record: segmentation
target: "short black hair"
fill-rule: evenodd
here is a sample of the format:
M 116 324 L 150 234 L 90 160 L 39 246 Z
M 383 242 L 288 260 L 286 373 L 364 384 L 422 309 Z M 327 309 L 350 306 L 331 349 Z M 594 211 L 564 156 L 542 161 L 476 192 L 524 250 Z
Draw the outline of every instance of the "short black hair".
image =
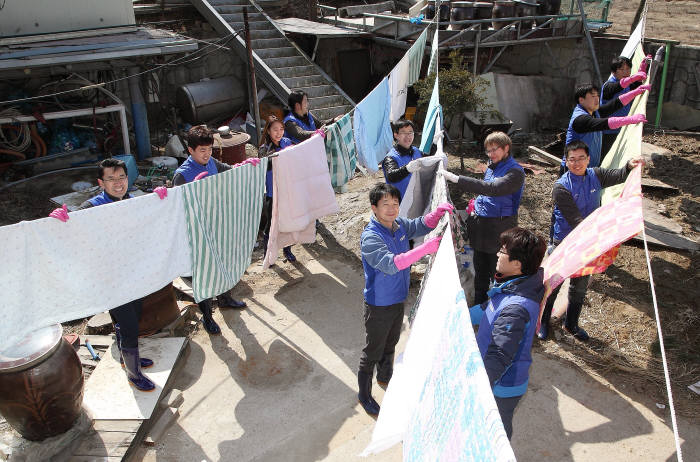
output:
M 535 274 L 540 266 L 546 251 L 546 243 L 544 238 L 540 235 L 532 231 L 518 227 L 514 227 L 503 232 L 500 236 L 500 242 L 505 248 L 510 261 L 516 260 L 521 263 L 521 272 L 525 275 L 531 275 Z
M 416 129 L 415 125 L 412 121 L 404 119 L 400 119 L 395 122 L 391 123 L 392 128 L 392 132 L 397 134 L 401 128 L 411 127 L 415 132 L 415 128 Z
M 188 147 L 194 150 L 199 146 L 212 146 L 214 142 L 213 131 L 205 125 L 198 125 L 190 128 L 187 134 L 187 141 Z
M 125 175 L 128 175 L 128 171 L 126 163 L 124 161 L 114 158 L 108 158 L 103 160 L 98 164 L 97 169 L 97 178 L 103 179 L 104 173 L 105 168 L 111 168 L 115 169 L 119 168 L 123 169 Z
M 582 149 L 584 150 L 587 156 L 589 156 L 589 148 L 587 144 L 581 140 L 575 140 L 565 146 L 565 159 L 568 159 L 570 153 L 575 150 Z
M 399 190 L 394 186 L 390 184 L 384 183 L 377 183 L 372 189 L 369 194 L 370 203 L 374 206 L 377 206 L 380 200 L 387 195 L 391 197 L 395 198 L 401 201 L 401 194 Z
M 308 97 L 304 91 L 300 90 L 294 90 L 289 93 L 288 99 L 288 103 L 289 109 L 293 114 L 295 106 L 297 103 L 301 105 L 304 97 Z
M 628 58 L 623 56 L 619 56 L 619 57 L 614 58 L 611 62 L 610 66 L 611 72 L 615 72 L 623 66 L 623 64 L 627 64 L 627 66 L 631 68 L 633 64 L 632 63 L 631 59 Z
M 585 98 L 587 94 L 593 91 L 600 93 L 599 87 L 592 83 L 587 83 L 580 85 L 576 88 L 575 93 L 575 101 L 578 105 L 579 98 Z

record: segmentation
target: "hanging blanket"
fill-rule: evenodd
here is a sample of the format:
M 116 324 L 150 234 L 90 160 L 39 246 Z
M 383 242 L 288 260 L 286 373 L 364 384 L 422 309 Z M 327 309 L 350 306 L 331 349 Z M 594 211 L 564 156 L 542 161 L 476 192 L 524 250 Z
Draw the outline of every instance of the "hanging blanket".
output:
M 252 250 L 257 237 L 265 188 L 265 177 L 268 159 L 263 157 L 259 166 L 248 164 L 182 186 L 184 193 L 184 203 L 187 221 L 187 231 L 190 245 L 192 249 L 192 282 L 195 302 L 213 297 L 229 290 L 237 283 L 250 263 Z
M 393 69 L 389 75 L 389 84 L 391 100 L 391 105 L 390 120 L 393 122 L 399 119 L 404 114 L 406 107 L 406 102 L 408 85 L 409 69 L 409 57 L 407 53 Z
M 354 135 L 360 164 L 365 167 L 373 173 L 378 170 L 378 165 L 384 158 L 393 145 L 393 137 L 389 119 L 391 107 L 388 79 L 384 78 L 377 87 L 356 106 L 353 122 Z
M 414 44 L 410 48 L 407 53 L 409 60 L 409 70 L 408 74 L 407 85 L 412 85 L 419 79 L 422 62 L 425 50 L 427 35 L 429 28 L 426 27 Z
M 425 120 L 422 133 L 420 146 L 419 148 L 422 152 L 429 153 L 433 143 L 436 130 L 441 131 L 442 109 L 439 99 L 439 79 L 437 75 L 436 76 L 433 89 L 429 103 Z
M 347 183 L 352 177 L 356 168 L 357 158 L 353 136 L 351 118 L 350 114 L 346 114 L 337 122 L 327 127 L 325 142 L 326 152 L 329 171 L 330 171 L 331 183 L 333 187 L 339 187 Z

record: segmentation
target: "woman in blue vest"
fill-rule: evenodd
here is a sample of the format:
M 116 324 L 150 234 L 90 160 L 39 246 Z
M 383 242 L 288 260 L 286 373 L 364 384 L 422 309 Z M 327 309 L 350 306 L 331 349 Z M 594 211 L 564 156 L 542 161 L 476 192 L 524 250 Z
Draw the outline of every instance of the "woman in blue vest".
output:
M 402 200 L 404 195 L 412 174 L 414 172 L 422 168 L 426 164 L 420 160 L 424 155 L 418 148 L 412 145 L 414 138 L 415 126 L 412 121 L 401 119 L 392 124 L 392 130 L 395 141 L 394 147 L 389 152 L 382 162 L 382 168 L 386 182 L 394 186 L 399 190 Z M 429 161 L 438 160 L 434 157 L 430 157 Z
M 501 246 L 499 236 L 504 231 L 518 225 L 518 210 L 523 190 L 525 178 L 524 170 L 513 158 L 511 154 L 512 143 L 508 135 L 502 132 L 493 132 L 486 137 L 484 144 L 490 161 L 483 180 L 453 174 L 444 170 L 437 171 L 448 180 L 457 184 L 462 191 L 480 194 L 475 200 L 470 201 L 468 227 L 470 244 L 474 250 L 475 290 L 475 303 L 480 304 L 488 299 L 487 292 L 496 271 L 497 253 Z
M 588 147 L 583 141 L 575 141 L 566 146 L 566 159 L 568 171 L 557 180 L 553 188 L 552 195 L 554 201 L 552 250 L 584 219 L 601 205 L 601 193 L 603 188 L 623 183 L 632 169 L 644 163 L 638 159 L 630 160 L 625 168 L 617 169 L 589 168 L 590 157 Z M 579 318 L 584 301 L 590 277 L 590 275 L 571 278 L 568 295 L 568 306 L 563 326 L 564 330 L 571 334 L 578 340 L 586 341 L 590 338 L 585 330 L 578 325 Z M 559 285 L 549 297 L 543 312 L 540 329 L 537 334 L 542 341 L 548 337 L 548 326 L 553 306 L 562 285 Z
M 280 151 L 289 146 L 293 145 L 292 141 L 288 138 L 284 137 L 284 124 L 275 116 L 271 114 L 268 118 L 263 134 L 263 142 L 258 151 L 258 157 L 263 158 Z M 266 190 L 263 211 L 264 222 L 263 247 L 263 258 L 266 253 L 272 217 L 273 177 L 272 161 L 268 161 L 266 176 Z M 286 259 L 290 262 L 295 262 L 296 258 L 291 250 L 291 246 L 283 247 L 283 253 Z
M 585 84 L 576 88 L 575 99 L 577 104 L 572 113 L 566 133 L 566 146 L 577 140 L 583 141 L 589 147 L 591 167 L 599 167 L 601 162 L 602 138 L 603 130 L 616 129 L 626 125 L 648 122 L 643 114 L 636 114 L 631 116 L 615 117 L 611 115 L 633 101 L 635 97 L 650 89 L 650 85 L 643 85 L 636 89 L 625 93 L 601 106 L 598 86 L 591 84 Z M 564 155 L 561 162 L 560 177 L 566 169 L 566 159 Z
M 490 292 L 488 302 L 470 307 L 470 316 L 473 324 L 478 325 L 477 342 L 501 418 L 508 438 L 512 437 L 512 420 L 515 408 L 527 389 L 529 378 L 529 368 L 532 362 L 531 349 L 539 313 L 540 304 L 544 295 L 543 271 L 540 265 L 546 250 L 545 240 L 540 236 L 528 230 L 520 228 L 511 228 L 500 235 L 501 248 L 498 253 L 496 281 Z
M 612 100 L 628 92 L 639 88 L 647 78 L 646 72 L 649 56 L 642 61 L 638 70 L 635 74 L 631 75 L 632 62 L 628 57 L 620 56 L 613 59 L 610 67 L 611 71 L 611 75 L 607 81 L 603 84 L 600 97 L 600 105 L 604 106 Z M 621 128 L 603 130 L 603 134 L 601 154 L 601 163 L 613 144 Z M 631 106 L 630 102 L 613 113 L 610 117 L 623 117 L 629 114 Z
M 324 127 L 340 119 L 342 115 L 326 121 L 320 121 L 313 116 L 309 110 L 309 106 L 307 94 L 300 90 L 293 90 L 288 97 L 289 112 L 284 118 L 284 123 L 285 129 L 284 136 L 292 141 L 293 144 L 297 144 L 308 139 L 319 130 L 324 131 Z

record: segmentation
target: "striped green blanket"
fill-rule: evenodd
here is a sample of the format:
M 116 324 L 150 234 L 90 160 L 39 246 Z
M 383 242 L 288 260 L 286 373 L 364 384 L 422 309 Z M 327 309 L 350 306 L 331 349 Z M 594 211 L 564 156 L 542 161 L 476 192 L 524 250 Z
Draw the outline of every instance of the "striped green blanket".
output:
M 352 177 L 356 168 L 357 158 L 350 114 L 348 113 L 342 117 L 339 121 L 327 127 L 325 145 L 332 187 L 339 187 L 347 183 Z

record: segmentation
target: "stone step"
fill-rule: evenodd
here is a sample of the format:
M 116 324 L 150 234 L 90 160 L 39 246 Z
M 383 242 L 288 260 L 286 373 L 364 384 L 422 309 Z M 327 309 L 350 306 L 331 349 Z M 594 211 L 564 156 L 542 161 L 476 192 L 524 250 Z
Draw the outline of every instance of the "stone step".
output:
M 249 26 L 251 31 L 256 30 L 268 30 L 272 29 L 276 31 L 272 25 L 267 21 L 249 21 Z M 229 22 L 229 24 L 234 30 L 239 31 L 244 31 L 244 22 Z
M 278 76 L 282 79 L 286 86 L 291 89 L 294 89 L 302 87 L 308 87 L 327 84 L 327 80 L 322 76 L 318 74 L 290 77 L 281 77 L 279 73 L 280 72 L 276 72 Z
M 281 48 L 256 49 L 255 51 L 260 57 L 264 59 L 269 58 L 275 58 L 290 57 L 301 56 L 296 48 L 290 46 L 285 47 Z
M 302 87 L 290 88 L 299 90 L 303 91 L 308 95 L 309 99 L 320 97 L 332 96 L 338 94 L 336 88 L 326 82 L 325 82 L 321 85 Z
M 319 109 L 345 105 L 347 102 L 343 96 L 337 95 L 330 95 L 332 96 L 309 97 L 309 107 L 313 109 Z
M 280 38 L 285 38 L 278 30 L 274 28 L 268 29 L 259 29 L 251 30 L 251 40 L 265 39 Z
M 244 19 L 243 13 L 242 12 L 238 14 L 221 14 L 222 18 L 228 23 L 237 22 L 243 23 Z M 248 18 L 249 22 L 254 22 L 261 21 L 268 22 L 264 15 L 256 12 L 252 14 L 249 9 Z M 271 28 L 273 26 L 270 24 Z
M 251 44 L 254 50 L 265 49 L 280 48 L 289 46 L 289 41 L 285 38 L 267 38 L 265 39 L 251 39 Z
M 354 108 L 350 105 L 341 105 L 339 106 L 334 106 L 312 110 L 313 115 L 320 120 L 327 120 L 335 117 L 339 115 L 344 115 Z
M 297 56 L 293 57 L 268 58 L 264 59 L 265 63 L 271 68 L 282 68 L 300 66 L 306 66 L 310 64 L 308 60 L 301 56 Z
M 215 6 L 215 10 L 221 15 L 230 14 L 242 14 L 244 8 L 247 8 L 249 15 L 253 13 L 259 14 L 257 9 L 248 3 L 244 3 L 239 5 L 235 4 Z
M 248 0 L 208 0 L 208 3 L 213 6 L 218 6 L 239 5 L 249 5 L 252 9 L 252 6 Z
M 292 67 L 278 67 L 274 69 L 275 74 L 282 79 L 300 77 L 304 77 L 317 75 L 317 70 L 314 66 L 307 63 L 307 65 L 300 65 Z

